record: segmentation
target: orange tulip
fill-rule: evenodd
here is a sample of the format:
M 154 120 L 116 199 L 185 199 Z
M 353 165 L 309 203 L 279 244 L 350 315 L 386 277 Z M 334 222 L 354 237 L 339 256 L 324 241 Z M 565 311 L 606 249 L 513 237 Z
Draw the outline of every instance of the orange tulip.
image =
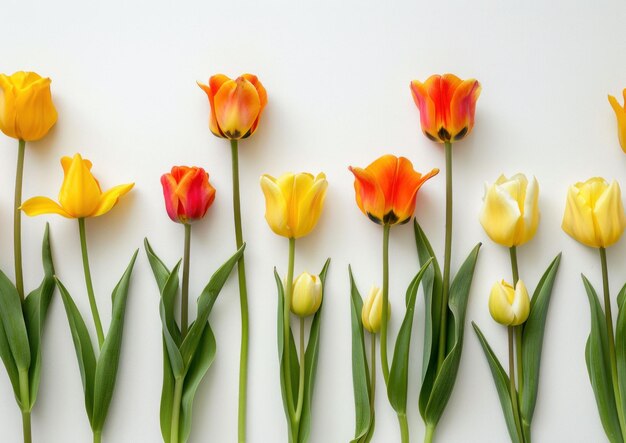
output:
M 460 140 L 470 133 L 474 125 L 475 105 L 481 91 L 480 83 L 474 79 L 462 80 L 451 73 L 442 75 L 432 75 L 423 83 L 413 79 L 410 86 L 414 100 L 419 109 L 422 130 L 429 139 L 442 143 L 447 142 L 452 142 Z
M 354 184 L 357 204 L 363 213 L 376 223 L 387 225 L 402 224 L 408 222 L 415 209 L 417 192 L 423 183 L 438 173 L 439 169 L 435 168 L 425 175 L 420 174 L 413 169 L 413 165 L 407 158 L 390 155 L 384 155 L 372 163 L 364 169 L 356 167 L 348 167 L 355 177 Z
M 166 209 L 169 216 L 174 222 L 189 224 L 204 217 L 208 209 L 215 199 L 215 190 L 209 182 L 209 176 L 203 168 L 195 167 L 175 166 L 171 168 L 171 173 L 164 174 L 161 178 Z
M 263 110 L 267 102 L 267 95 L 265 89 L 255 75 L 249 74 L 244 74 L 233 80 L 222 74 L 218 74 L 211 77 L 208 85 L 198 82 L 199 86 L 204 90 L 208 97 L 211 109 L 209 124 L 210 129 L 214 135 L 232 140 L 237 140 L 248 137 L 254 133 L 258 125 Z

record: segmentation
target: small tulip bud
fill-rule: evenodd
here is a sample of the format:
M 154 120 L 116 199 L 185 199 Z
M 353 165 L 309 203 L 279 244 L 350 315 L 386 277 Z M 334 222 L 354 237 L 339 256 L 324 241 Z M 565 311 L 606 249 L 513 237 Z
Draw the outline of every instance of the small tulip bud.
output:
M 363 305 L 362 312 L 362 322 L 365 329 L 374 334 L 380 330 L 381 325 L 383 302 L 383 298 L 382 291 L 376 286 L 372 286 L 368 295 Z M 391 307 L 389 302 L 387 311 L 389 319 L 391 312 Z
M 295 314 L 301 317 L 306 317 L 315 314 L 321 305 L 322 299 L 322 286 L 320 278 L 316 275 L 312 275 L 304 271 L 301 275 L 296 278 L 293 284 L 293 291 L 291 301 L 291 311 Z
M 489 300 L 489 309 L 492 316 L 496 322 L 506 326 L 516 326 L 524 323 L 528 319 L 530 308 L 530 299 L 526 288 L 522 280 L 518 280 L 515 288 L 503 280 L 500 282 L 496 282 L 492 288 Z

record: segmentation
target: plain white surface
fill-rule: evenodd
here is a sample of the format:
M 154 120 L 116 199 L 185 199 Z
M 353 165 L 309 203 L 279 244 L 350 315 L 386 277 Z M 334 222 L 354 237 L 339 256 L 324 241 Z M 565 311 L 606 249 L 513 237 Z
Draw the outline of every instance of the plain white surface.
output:
M 2 9 L 0 71 L 33 70 L 50 78 L 59 121 L 47 138 L 27 146 L 24 196 L 56 196 L 62 180 L 59 157 L 80 152 L 91 161 L 104 188 L 134 180 L 137 187 L 107 215 L 87 222 L 93 278 L 103 320 L 108 326 L 111 290 L 136 247 L 140 249 L 145 235 L 168 265 L 182 254 L 183 229 L 169 220 L 164 209 L 159 177 L 173 165 L 197 165 L 207 168 L 218 195 L 205 220 L 193 227 L 191 294 L 198 294 L 211 273 L 234 251 L 229 144 L 208 132 L 208 99 L 194 83 L 220 71 L 233 77 L 245 71 L 259 75 L 270 99 L 257 134 L 240 144 L 243 219 L 250 298 L 251 334 L 248 441 L 268 443 L 287 441 L 279 384 L 276 345 L 276 298 L 272 267 L 286 272 L 287 240 L 274 235 L 264 221 L 264 203 L 257 179 L 263 172 L 276 175 L 286 171 L 326 172 L 330 184 L 325 209 L 317 228 L 297 245 L 296 271 L 318 272 L 327 256 L 332 257 L 325 302 L 311 442 L 346 442 L 353 435 L 354 420 L 350 354 L 350 317 L 347 267 L 350 262 L 362 292 L 381 280 L 380 257 L 382 230 L 357 210 L 348 165 L 364 166 L 386 152 L 409 157 L 419 171 L 445 167 L 442 149 L 422 136 L 408 82 L 445 72 L 479 79 L 483 87 L 471 136 L 454 146 L 454 217 L 453 270 L 476 242 L 483 242 L 466 319 L 479 323 L 498 355 L 505 359 L 507 333 L 488 316 L 487 299 L 491 283 L 510 274 L 507 250 L 489 241 L 478 221 L 484 182 L 521 171 L 538 176 L 542 218 L 535 240 L 519 249 L 521 276 L 532 289 L 553 256 L 564 251 L 545 333 L 539 397 L 532 426 L 535 442 L 593 442 L 605 440 L 584 364 L 584 345 L 589 329 L 589 309 L 579 276 L 583 270 L 597 287 L 601 286 L 598 254 L 567 237 L 559 228 L 568 184 L 596 175 L 625 180 L 626 159 L 617 142 L 615 118 L 605 94 L 619 95 L 626 84 L 626 6 L 622 1 L 592 2 L 408 1 L 386 5 L 375 1 L 268 2 L 72 1 L 40 2 L 5 0 Z M 162 365 L 158 291 L 142 249 L 133 275 L 117 386 L 103 436 L 104 442 L 160 442 L 158 415 Z M 77 363 L 62 303 L 57 294 L 52 302 L 45 331 L 42 385 L 32 419 L 35 442 L 91 442 Z M 210 318 L 218 340 L 218 355 L 196 397 L 191 441 L 236 442 L 239 308 L 236 278 L 230 278 Z M 436 433 L 438 442 L 504 442 L 509 438 L 488 366 L 474 334 L 468 327 L 457 385 Z M 39 249 L 44 223 L 50 220 L 56 269 L 91 326 L 80 261 L 77 223 L 55 215 L 23 220 L 26 287 L 33 290 L 41 276 Z M 411 227 L 394 227 L 391 236 L 391 335 L 398 330 L 404 290 L 417 268 Z M 0 140 L 0 267 L 12 277 L 12 203 L 16 141 L 3 136 Z M 441 257 L 443 247 L 445 175 L 441 174 L 420 190 L 416 213 Z M 422 441 L 424 428 L 416 406 L 423 334 L 423 302 L 419 299 L 411 353 L 409 416 L 412 441 Z M 0 425 L 5 442 L 21 441 L 20 415 L 3 368 L 0 377 Z M 378 383 L 376 443 L 399 441 L 397 420 Z M 613 296 L 626 279 L 625 241 L 608 250 Z

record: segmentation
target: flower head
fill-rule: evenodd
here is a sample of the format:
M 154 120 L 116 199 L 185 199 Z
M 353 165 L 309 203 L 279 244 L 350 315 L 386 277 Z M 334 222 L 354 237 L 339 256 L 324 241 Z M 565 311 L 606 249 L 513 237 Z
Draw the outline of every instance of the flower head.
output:
M 414 170 L 412 164 L 407 158 L 390 155 L 384 155 L 365 168 L 348 167 L 355 177 L 354 184 L 357 204 L 363 213 L 376 223 L 388 225 L 401 224 L 408 222 L 415 209 L 417 191 L 429 179 L 438 173 L 439 169 L 435 168 L 423 176 Z
M 297 277 L 293 283 L 293 287 L 291 303 L 291 311 L 295 314 L 301 317 L 306 317 L 315 314 L 321 305 L 323 292 L 320 278 L 316 275 L 312 275 L 306 272 L 304 272 Z
M 316 226 L 322 211 L 328 184 L 324 173 L 320 173 L 315 177 L 308 173 L 286 173 L 277 178 L 265 174 L 261 177 L 260 184 L 266 200 L 266 209 L 265 218 L 271 229 L 277 234 L 289 238 L 299 238 L 307 235 Z
M 211 77 L 208 85 L 198 82 L 199 86 L 204 90 L 208 97 L 211 109 L 209 124 L 211 132 L 218 137 L 236 140 L 248 137 L 254 133 L 257 128 L 263 110 L 267 103 L 267 93 L 263 86 L 256 76 L 251 74 L 244 74 L 233 80 L 222 74 L 218 74 Z
M 202 167 L 173 166 L 170 173 L 164 174 L 161 178 L 166 209 L 169 216 L 174 222 L 189 224 L 204 217 L 208 209 L 215 199 L 215 190 L 209 182 L 209 176 Z
M 363 327 L 370 332 L 375 334 L 380 330 L 381 326 L 383 302 L 383 297 L 382 292 L 378 286 L 372 286 L 363 304 L 361 316 Z M 391 313 L 391 307 L 389 301 L 387 313 L 389 318 Z
M 45 136 L 57 120 L 57 112 L 52 101 L 50 89 L 51 79 L 43 78 L 33 72 L 24 72 L 20 71 L 8 76 L 0 73 L 0 130 L 8 136 L 17 139 L 32 141 L 40 139 Z
M 618 139 L 623 151 L 626 152 L 626 87 L 623 91 L 624 100 L 625 100 L 624 106 L 620 105 L 615 97 L 610 95 L 609 94 L 608 99 L 616 115 L 617 120 L 618 134 Z
M 451 73 L 442 75 L 432 75 L 423 83 L 413 79 L 410 85 L 414 101 L 419 109 L 422 130 L 429 139 L 442 143 L 447 142 L 452 142 L 460 140 L 470 133 L 474 125 L 475 105 L 481 91 L 481 84 L 475 79 L 462 80 Z
M 518 246 L 527 242 L 535 235 L 539 220 L 538 199 L 539 187 L 535 177 L 529 182 L 524 174 L 517 174 L 509 179 L 502 174 L 493 184 L 485 186 L 485 194 L 483 200 L 483 205 L 480 215 L 480 222 L 486 232 L 493 241 L 506 247 Z
M 515 288 L 503 280 L 501 282 L 497 282 L 493 285 L 489 300 L 489 309 L 492 316 L 495 321 L 503 325 L 510 326 L 516 326 L 522 324 L 527 320 L 530 310 L 530 299 L 526 288 L 522 280 L 518 280 Z
M 122 196 L 132 189 L 134 183 L 119 185 L 114 187 L 103 193 L 98 182 L 91 172 L 92 164 L 89 160 L 82 158 L 78 153 L 73 158 L 67 157 L 62 157 L 61 162 L 64 172 L 64 178 L 59 195 L 59 204 L 46 197 L 34 197 L 29 199 L 22 204 L 21 208 L 27 215 L 32 216 L 44 214 L 58 214 L 68 218 L 96 217 L 104 214 L 111 210 Z

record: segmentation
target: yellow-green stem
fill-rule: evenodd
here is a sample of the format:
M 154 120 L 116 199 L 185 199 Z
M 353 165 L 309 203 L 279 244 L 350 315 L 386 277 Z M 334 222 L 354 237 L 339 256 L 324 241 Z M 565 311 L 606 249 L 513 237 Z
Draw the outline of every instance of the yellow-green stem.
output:
M 436 427 L 437 426 L 428 424 L 427 426 L 426 424 L 424 443 L 432 443 L 433 441 Z
M 30 398 L 29 387 L 29 376 L 27 368 L 26 370 L 20 370 L 19 373 L 20 397 L 22 409 L 23 439 L 25 443 L 31 443 L 32 439 L 31 432 Z
M 23 274 L 22 261 L 21 232 L 21 203 L 23 178 L 25 147 L 25 141 L 20 139 L 18 143 L 18 152 L 14 194 L 14 262 L 15 270 L 16 288 L 21 299 L 24 300 Z
M 398 418 L 400 426 L 401 434 L 401 443 L 409 443 L 409 429 L 408 425 L 407 416 L 404 414 L 398 414 Z
M 188 329 L 188 304 L 189 282 L 190 255 L 191 233 L 191 224 L 185 224 L 184 252 L 183 261 L 183 273 L 181 299 L 181 334 L 183 339 L 186 337 Z
M 179 430 L 180 414 L 182 395 L 184 380 L 183 378 L 178 378 L 175 382 L 173 402 L 172 405 L 171 430 L 170 439 L 170 443 L 179 443 Z
M 518 392 L 518 400 L 521 400 L 523 389 L 523 375 L 522 342 L 523 325 L 515 326 L 515 342 L 517 366 Z M 513 286 L 516 286 L 519 279 L 519 272 L 516 245 L 509 248 L 513 282 Z M 522 417 L 520 415 L 520 422 L 522 421 Z
M 524 442 L 523 437 L 519 412 L 517 394 L 515 384 L 515 374 L 514 351 L 514 327 L 512 326 L 507 327 L 508 333 L 509 366 L 509 386 L 511 402 L 517 433 L 519 437 L 519 441 Z
M 101 349 L 104 342 L 104 334 L 95 298 L 89 263 L 85 227 L 85 222 L 84 218 L 78 218 L 80 240 L 84 273 L 90 306 L 96 330 L 99 347 Z
M 247 290 L 244 255 L 242 255 L 238 262 L 238 278 L 240 298 L 241 322 L 241 338 L 240 361 L 239 384 L 238 429 L 238 443 L 244 443 L 246 439 L 247 386 L 248 360 L 249 334 L 249 320 Z M 234 218 L 236 242 L 237 249 L 241 248 L 243 241 L 240 202 L 238 148 L 238 140 L 231 140 L 232 177 Z
M 293 285 L 293 279 L 295 259 L 295 238 L 289 238 L 289 257 L 287 278 L 285 284 L 285 291 L 283 317 L 284 341 L 283 341 L 285 368 L 285 385 L 287 401 L 287 408 L 292 421 L 295 421 L 295 407 L 293 403 L 293 393 L 291 384 L 290 345 L 290 306 L 292 297 Z
M 388 311 L 389 273 L 389 239 L 390 225 L 385 224 L 383 230 L 383 300 L 381 324 L 381 346 L 381 363 L 385 385 L 388 385 L 389 373 L 389 368 L 387 350 Z
M 102 439 L 102 431 L 94 431 L 93 434 L 93 443 L 101 443 Z
M 300 317 L 299 321 L 300 325 L 299 348 L 300 356 L 299 379 L 298 394 L 297 401 L 297 405 L 295 414 L 296 422 L 300 424 L 303 405 L 304 397 L 305 366 L 305 347 L 304 343 L 305 329 L 304 318 Z

